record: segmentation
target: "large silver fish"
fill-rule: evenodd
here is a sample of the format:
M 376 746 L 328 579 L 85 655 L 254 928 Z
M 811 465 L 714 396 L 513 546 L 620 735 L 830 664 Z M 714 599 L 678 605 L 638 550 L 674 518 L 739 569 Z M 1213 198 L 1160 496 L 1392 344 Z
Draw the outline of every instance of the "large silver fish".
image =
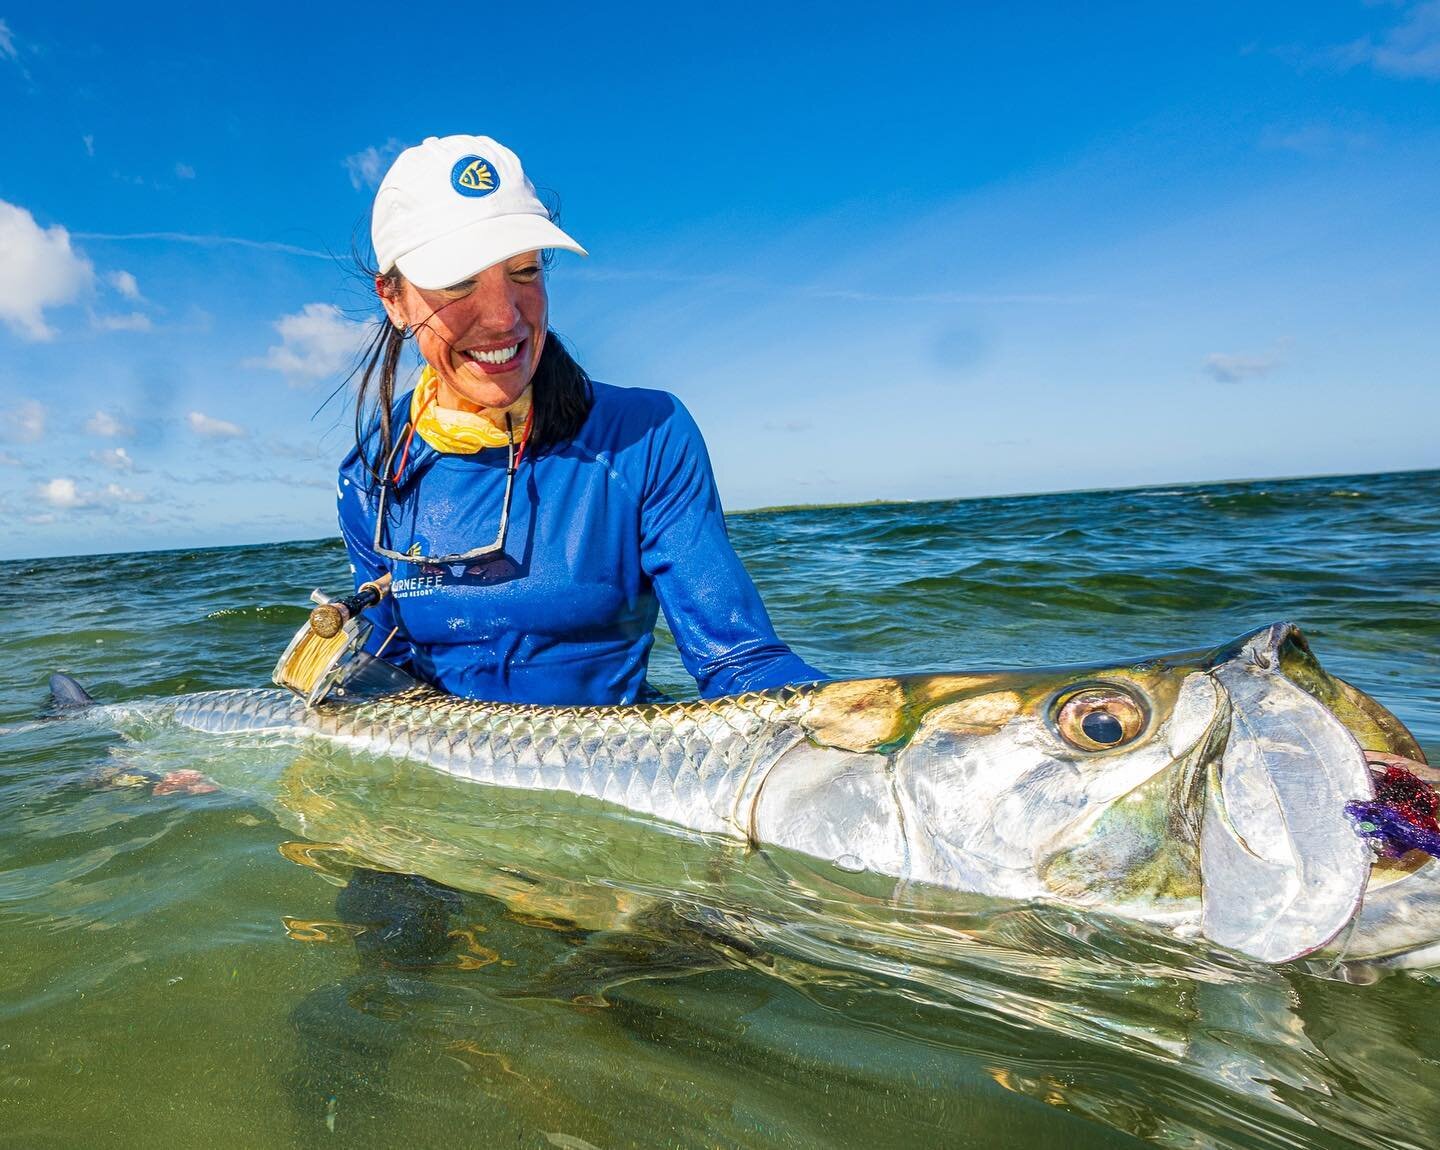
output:
M 173 720 L 197 731 L 245 737 L 261 734 L 329 740 L 369 755 L 407 758 L 473 782 L 517 790 L 569 792 L 686 829 L 811 855 L 844 871 L 1010 899 L 1053 901 L 1167 925 L 1267 962 L 1285 962 L 1327 947 L 1342 957 L 1427 963 L 1440 939 L 1440 863 L 1417 855 L 1377 862 L 1343 809 L 1374 794 L 1366 751 L 1424 759 L 1411 733 L 1378 702 L 1324 671 L 1295 627 L 1277 623 L 1210 651 L 1153 657 L 1121 667 L 919 675 L 834 682 L 710 700 L 660 705 L 560 708 L 465 701 L 418 685 L 378 699 L 307 707 L 283 689 L 216 691 L 174 700 Z

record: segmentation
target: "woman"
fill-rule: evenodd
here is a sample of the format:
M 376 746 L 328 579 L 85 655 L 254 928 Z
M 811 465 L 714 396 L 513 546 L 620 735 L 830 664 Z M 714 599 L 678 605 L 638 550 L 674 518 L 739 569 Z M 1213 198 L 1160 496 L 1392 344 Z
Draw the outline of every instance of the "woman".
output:
M 541 252 L 559 248 L 586 253 L 550 220 L 514 154 L 486 136 L 433 137 L 399 155 L 376 194 L 371 231 L 378 263 L 375 285 L 388 317 L 363 372 L 357 411 L 357 446 L 340 467 L 339 517 L 358 583 L 392 573 L 391 594 L 374 610 L 370 648 L 449 692 L 474 698 L 544 704 L 622 704 L 646 697 L 645 673 L 659 607 L 663 607 L 686 667 L 707 697 L 824 678 L 777 639 L 757 592 L 729 542 L 704 442 L 686 410 L 669 394 L 592 383 L 550 329 Z M 413 393 L 393 395 L 401 351 L 412 337 L 426 365 Z

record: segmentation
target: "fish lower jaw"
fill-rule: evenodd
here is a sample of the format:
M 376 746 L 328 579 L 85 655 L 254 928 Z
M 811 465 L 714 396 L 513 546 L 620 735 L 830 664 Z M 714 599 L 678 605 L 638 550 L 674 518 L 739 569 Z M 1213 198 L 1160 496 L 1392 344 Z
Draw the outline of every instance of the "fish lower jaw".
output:
M 1047 888 L 1033 865 L 999 865 L 994 861 L 941 842 L 917 844 L 912 838 L 907 881 L 969 893 L 1021 902 L 1032 901 L 1064 902 Z

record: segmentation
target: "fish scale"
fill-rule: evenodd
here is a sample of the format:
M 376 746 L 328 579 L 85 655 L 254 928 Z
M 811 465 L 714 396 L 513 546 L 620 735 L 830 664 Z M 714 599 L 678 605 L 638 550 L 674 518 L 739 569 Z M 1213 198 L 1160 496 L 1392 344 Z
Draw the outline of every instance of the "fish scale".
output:
M 482 783 L 520 789 L 565 791 L 613 803 L 696 830 L 746 837 L 750 827 L 739 820 L 767 768 L 803 736 L 798 725 L 808 702 L 805 690 L 792 688 L 707 701 L 644 707 L 550 708 L 460 700 L 427 687 L 417 687 L 377 701 L 307 708 L 290 692 L 266 689 L 207 692 L 182 699 L 173 713 L 179 725 L 214 734 L 265 733 L 321 736 L 373 753 L 421 760 L 444 771 Z

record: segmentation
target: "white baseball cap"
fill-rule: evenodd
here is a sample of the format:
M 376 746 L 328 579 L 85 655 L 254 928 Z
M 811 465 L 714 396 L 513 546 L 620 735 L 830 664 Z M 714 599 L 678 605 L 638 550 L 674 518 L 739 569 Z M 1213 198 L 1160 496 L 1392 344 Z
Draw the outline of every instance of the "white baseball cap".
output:
M 506 259 L 531 250 L 561 248 L 585 255 L 585 250 L 551 221 L 515 154 L 493 139 L 485 136 L 457 135 L 430 138 L 398 155 L 378 189 L 372 209 L 372 241 L 382 275 L 395 267 L 418 288 L 433 290 L 457 284 Z

